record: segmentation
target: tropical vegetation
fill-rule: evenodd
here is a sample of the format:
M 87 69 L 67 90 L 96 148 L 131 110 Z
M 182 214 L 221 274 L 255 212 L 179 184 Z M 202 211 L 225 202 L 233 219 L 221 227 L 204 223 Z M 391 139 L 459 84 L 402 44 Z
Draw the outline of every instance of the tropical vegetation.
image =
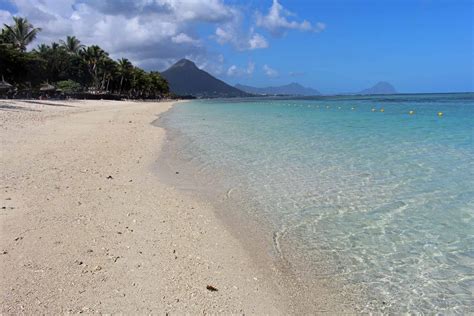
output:
M 120 96 L 134 98 L 152 98 L 161 97 L 169 93 L 168 83 L 159 73 L 154 71 L 148 72 L 134 65 L 128 59 L 124 58 L 113 60 L 106 51 L 97 45 L 85 46 L 74 36 L 68 36 L 63 40 L 49 44 L 40 44 L 31 51 L 27 51 L 27 47 L 35 40 L 41 29 L 33 26 L 26 18 L 14 17 L 11 25 L 4 25 L 0 33 L 0 76 L 19 90 L 37 90 L 46 83 L 52 84 L 65 93 L 114 94 Z

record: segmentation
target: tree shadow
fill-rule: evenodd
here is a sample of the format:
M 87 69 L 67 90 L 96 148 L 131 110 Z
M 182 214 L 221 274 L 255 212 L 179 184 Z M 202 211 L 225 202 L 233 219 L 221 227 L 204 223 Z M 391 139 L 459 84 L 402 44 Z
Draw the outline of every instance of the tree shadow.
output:
M 0 111 L 25 111 L 40 112 L 40 110 L 32 109 L 18 106 L 3 104 L 1 105 L 0 106 Z
M 76 107 L 72 105 L 63 104 L 59 103 L 53 103 L 38 101 L 26 100 L 22 101 L 22 102 L 34 104 L 48 105 L 50 106 L 67 107 Z

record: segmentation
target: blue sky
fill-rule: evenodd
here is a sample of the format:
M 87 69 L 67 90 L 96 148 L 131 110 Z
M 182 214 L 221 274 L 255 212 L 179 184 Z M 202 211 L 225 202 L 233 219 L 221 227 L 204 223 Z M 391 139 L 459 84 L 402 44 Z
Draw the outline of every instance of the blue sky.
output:
M 9 23 L 12 15 L 26 16 L 35 25 L 43 28 L 41 35 L 31 48 L 41 42 L 57 41 L 67 35 L 74 34 L 86 44 L 98 44 L 108 50 L 114 58 L 125 57 L 144 68 L 162 70 L 180 58 L 185 57 L 192 59 L 201 67 L 231 84 L 240 83 L 258 86 L 275 85 L 297 82 L 317 89 L 324 93 L 351 92 L 361 90 L 381 81 L 391 82 L 399 92 L 429 92 L 474 91 L 473 1 L 384 0 L 372 1 L 337 0 L 311 1 L 285 0 L 245 1 L 201 0 L 134 0 L 0 0 L 0 23 Z

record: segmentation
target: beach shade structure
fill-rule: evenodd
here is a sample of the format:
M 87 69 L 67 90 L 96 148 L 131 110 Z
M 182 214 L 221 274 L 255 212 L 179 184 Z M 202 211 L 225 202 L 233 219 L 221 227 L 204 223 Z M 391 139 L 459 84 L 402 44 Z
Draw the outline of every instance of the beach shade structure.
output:
M 56 91 L 56 87 L 50 84 L 46 83 L 41 85 L 40 90 L 42 92 L 54 92 Z
M 4 78 L 2 75 L 2 81 L 0 81 L 0 91 L 2 92 L 6 92 L 14 88 L 13 87 L 13 86 L 4 80 Z

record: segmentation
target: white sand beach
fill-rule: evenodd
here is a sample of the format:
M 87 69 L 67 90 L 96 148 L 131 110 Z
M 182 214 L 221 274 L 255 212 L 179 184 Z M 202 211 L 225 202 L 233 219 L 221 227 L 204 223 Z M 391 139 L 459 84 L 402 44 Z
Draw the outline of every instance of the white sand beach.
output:
M 76 313 L 192 313 L 284 314 L 288 312 L 288 301 L 275 284 L 261 272 L 242 245 L 227 231 L 215 216 L 210 205 L 192 200 L 163 183 L 152 170 L 166 136 L 164 130 L 150 124 L 158 115 L 171 107 L 173 102 L 57 101 L 19 101 L 1 100 L 0 105 L 1 154 L 1 213 L 0 277 L 2 301 L 0 310 L 1 314 Z

